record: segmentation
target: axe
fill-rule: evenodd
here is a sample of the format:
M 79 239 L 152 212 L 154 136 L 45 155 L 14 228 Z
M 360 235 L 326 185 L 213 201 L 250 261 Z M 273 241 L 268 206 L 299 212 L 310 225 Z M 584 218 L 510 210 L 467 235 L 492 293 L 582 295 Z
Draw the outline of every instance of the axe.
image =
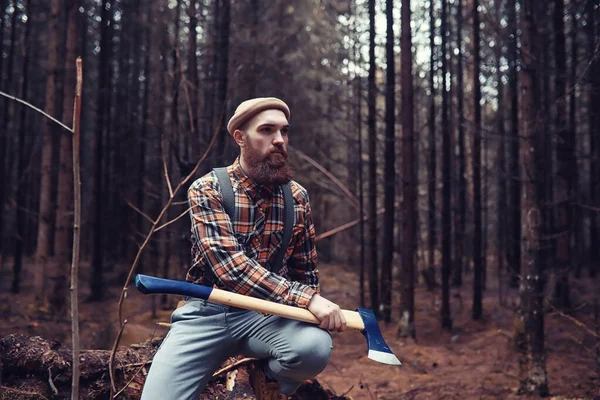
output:
M 146 275 L 138 274 L 135 281 L 136 289 L 145 294 L 177 294 L 206 300 L 228 306 L 232 306 L 293 319 L 315 324 L 321 323 L 310 311 L 300 308 L 276 303 L 265 300 L 238 294 L 219 289 L 181 281 L 159 278 Z M 401 363 L 384 341 L 377 321 L 373 312 L 369 309 L 357 308 L 357 311 L 342 310 L 347 322 L 347 327 L 361 331 L 367 340 L 368 350 L 368 358 L 384 364 L 395 365 L 401 365 Z

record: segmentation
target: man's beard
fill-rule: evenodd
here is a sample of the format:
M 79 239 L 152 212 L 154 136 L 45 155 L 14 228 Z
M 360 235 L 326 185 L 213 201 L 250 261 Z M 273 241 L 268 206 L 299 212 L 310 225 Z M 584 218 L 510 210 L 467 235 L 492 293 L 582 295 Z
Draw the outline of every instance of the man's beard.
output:
M 251 170 L 247 172 L 253 180 L 262 185 L 277 186 L 288 183 L 292 179 L 294 173 L 287 161 L 287 152 L 282 148 L 270 152 L 263 156 L 259 152 L 255 150 L 251 143 L 249 142 L 244 156 L 246 163 Z

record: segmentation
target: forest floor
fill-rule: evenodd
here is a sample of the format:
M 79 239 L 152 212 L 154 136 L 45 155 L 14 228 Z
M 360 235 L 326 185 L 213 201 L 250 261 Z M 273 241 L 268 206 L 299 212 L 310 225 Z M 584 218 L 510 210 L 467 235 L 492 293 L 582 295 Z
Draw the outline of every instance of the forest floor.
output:
M 390 399 L 528 399 L 516 394 L 518 386 L 518 354 L 512 345 L 513 325 L 513 309 L 516 299 L 516 289 L 504 290 L 504 299 L 501 306 L 496 277 L 490 275 L 488 287 L 484 295 L 484 318 L 480 321 L 471 320 L 471 284 L 469 274 L 462 288 L 451 288 L 452 333 L 442 330 L 440 323 L 440 292 L 427 292 L 421 284 L 417 286 L 415 295 L 417 340 L 396 337 L 397 323 L 380 323 L 385 340 L 402 362 L 402 366 L 381 365 L 368 359 L 365 340 L 357 330 L 334 334 L 334 348 L 330 365 L 317 377 L 320 383 L 338 395 L 344 394 L 356 400 Z M 545 320 L 548 382 L 552 399 L 600 399 L 600 377 L 593 333 L 585 328 L 594 328 L 594 292 L 591 279 L 570 280 L 575 310 L 568 316 L 549 309 Z M 32 309 L 31 277 L 25 276 L 22 294 L 14 295 L 9 292 L 10 275 L 6 268 L 0 271 L 0 337 L 13 333 L 41 336 L 68 346 L 70 341 L 70 322 L 66 319 L 57 322 L 40 316 L 39 310 Z M 111 347 L 117 331 L 117 303 L 121 284 L 116 279 L 107 291 L 107 299 L 101 302 L 85 302 L 86 290 L 81 284 L 80 326 L 83 349 L 107 349 Z M 158 296 L 144 296 L 131 289 L 124 303 L 123 314 L 128 322 L 121 341 L 122 346 L 140 342 L 166 334 L 166 328 L 159 326 L 154 322 L 167 322 L 177 300 L 175 296 L 168 299 L 168 310 L 158 311 L 155 319 L 150 312 L 151 302 L 159 300 Z M 359 303 L 357 274 L 345 265 L 321 265 L 322 294 L 347 309 L 354 309 Z M 394 305 L 399 305 L 399 294 L 395 291 Z M 396 312 L 392 321 L 399 320 Z

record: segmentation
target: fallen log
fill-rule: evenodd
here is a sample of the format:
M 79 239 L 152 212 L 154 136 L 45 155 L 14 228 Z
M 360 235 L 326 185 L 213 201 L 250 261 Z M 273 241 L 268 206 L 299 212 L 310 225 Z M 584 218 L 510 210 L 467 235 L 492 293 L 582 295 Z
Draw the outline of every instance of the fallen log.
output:
M 43 399 L 70 399 L 71 381 L 71 351 L 57 342 L 48 341 L 40 337 L 30 337 L 22 335 L 8 335 L 0 340 L 0 399 L 38 400 Z M 144 382 L 153 356 L 163 339 L 157 339 L 148 342 L 119 348 L 115 358 L 115 384 L 119 399 L 139 399 Z M 254 367 L 255 360 L 241 357 L 229 358 L 216 372 L 198 400 L 214 400 L 255 399 L 248 380 L 249 370 Z M 111 384 L 109 376 L 108 365 L 110 350 L 83 350 L 80 356 L 81 373 L 79 398 L 83 400 L 96 400 L 109 398 Z M 349 400 L 349 398 L 337 396 L 320 385 L 317 380 L 303 382 L 293 399 L 298 400 Z

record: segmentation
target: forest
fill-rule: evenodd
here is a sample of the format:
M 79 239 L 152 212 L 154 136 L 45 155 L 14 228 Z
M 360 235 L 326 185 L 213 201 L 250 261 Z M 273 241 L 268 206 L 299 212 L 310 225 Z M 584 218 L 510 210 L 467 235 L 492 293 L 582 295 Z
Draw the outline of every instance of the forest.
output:
M 289 160 L 297 181 L 308 190 L 315 225 L 321 292 L 345 309 L 368 308 L 374 312 L 386 342 L 404 365 L 390 366 L 368 361 L 364 338 L 357 331 L 332 333 L 334 348 L 329 365 L 315 380 L 303 383 L 293 399 L 591 399 L 600 398 L 600 45 L 600 1 L 587 0 L 0 0 L 0 399 L 138 399 L 153 355 L 164 336 L 180 295 L 143 296 L 133 284 L 136 273 L 183 281 L 191 262 L 189 207 L 186 192 L 192 182 L 215 168 L 232 164 L 240 150 L 225 128 L 239 103 L 254 97 L 279 97 L 290 106 Z M 246 372 L 255 360 L 236 358 L 215 374 L 201 399 L 254 398 Z

